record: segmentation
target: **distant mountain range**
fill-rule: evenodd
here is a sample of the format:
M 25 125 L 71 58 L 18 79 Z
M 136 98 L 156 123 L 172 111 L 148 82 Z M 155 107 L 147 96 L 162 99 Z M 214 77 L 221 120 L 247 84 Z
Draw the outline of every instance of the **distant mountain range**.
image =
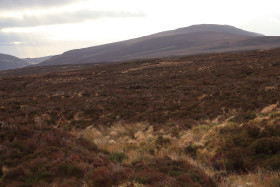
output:
M 162 32 L 134 39 L 113 43 L 86 48 L 68 51 L 60 55 L 35 58 L 30 58 L 20 59 L 10 55 L 0 54 L 0 70 L 4 70 L 20 68 L 36 64 L 40 66 L 51 65 L 80 64 L 126 61 L 141 59 L 156 58 L 180 56 L 209 53 L 214 53 L 263 49 L 280 48 L 280 36 L 265 36 L 261 34 L 246 31 L 227 25 L 202 24 L 204 25 L 194 25 L 189 27 L 181 28 L 174 30 Z
M 32 58 L 24 58 L 23 60 L 31 64 L 37 64 L 42 62 L 52 57 L 53 56 L 46 56 L 46 57 Z
M 0 54 L 0 70 L 6 70 L 11 69 L 22 68 L 30 65 L 30 64 L 19 58 L 9 55 L 4 54 Z
M 280 47 L 280 37 L 265 36 L 261 34 L 246 31 L 227 25 L 221 25 L 205 24 L 203 25 L 195 25 L 188 27 L 159 33 L 147 36 L 129 40 L 108 44 L 86 48 L 68 51 L 60 55 L 54 56 L 40 63 L 39 65 L 51 65 L 74 64 L 99 63 L 104 62 L 112 62 L 134 60 L 138 59 L 155 58 L 189 55 L 207 53 L 214 53 L 234 51 L 240 51 L 260 49 L 276 48 Z
M 52 57 L 52 56 L 43 57 L 35 58 L 29 58 L 21 59 L 11 55 L 1 54 L 0 55 L 0 71 L 3 70 L 7 70 L 21 68 L 26 67 L 32 65 L 38 64 Z

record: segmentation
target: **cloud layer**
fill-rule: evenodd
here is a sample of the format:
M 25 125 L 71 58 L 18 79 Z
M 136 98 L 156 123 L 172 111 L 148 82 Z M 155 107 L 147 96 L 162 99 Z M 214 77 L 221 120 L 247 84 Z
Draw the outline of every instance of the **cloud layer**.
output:
M 42 15 L 26 15 L 21 18 L 8 17 L 4 17 L 0 18 L 0 29 L 6 28 L 21 27 L 30 27 L 46 25 L 50 25 L 63 24 L 74 23 L 83 22 L 83 21 L 95 19 L 107 17 L 117 18 L 134 17 L 140 17 L 144 16 L 143 14 L 139 13 L 121 12 L 115 11 L 103 11 L 83 10 L 79 10 L 81 11 L 69 12 L 65 12 L 52 14 Z
M 36 33 L 10 33 L 0 32 L 0 46 L 14 46 L 15 44 L 23 46 L 34 46 L 43 44 L 47 41 L 42 38 L 45 38 L 46 36 L 42 34 Z
M 15 9 L 27 8 L 44 7 L 50 7 L 62 5 L 78 2 L 84 1 L 88 1 L 86 0 L 1 0 L 0 3 L 0 10 Z

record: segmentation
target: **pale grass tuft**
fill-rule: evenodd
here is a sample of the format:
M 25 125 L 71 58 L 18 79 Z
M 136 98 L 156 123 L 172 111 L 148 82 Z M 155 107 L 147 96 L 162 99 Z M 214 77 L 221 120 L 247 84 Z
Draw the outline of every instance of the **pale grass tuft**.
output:
M 153 126 L 150 126 L 147 131 L 148 134 L 153 134 L 154 132 Z
M 112 137 L 114 137 L 118 136 L 118 133 L 115 131 L 111 131 L 109 135 Z
M 89 140 L 97 138 L 101 138 L 102 136 L 101 132 L 95 128 L 91 126 L 88 127 L 84 130 L 76 131 L 78 130 L 72 130 L 72 134 L 75 134 L 77 136 L 83 136 L 84 138 Z
M 130 149 L 137 148 L 139 146 L 139 142 L 138 141 L 129 139 L 127 142 L 127 147 Z
M 123 163 L 127 164 L 131 164 L 133 162 L 137 161 L 142 160 L 143 156 L 144 155 L 140 152 L 136 150 L 128 150 L 130 151 L 126 152 L 126 156 L 127 155 L 129 159 L 124 160 L 124 161 Z
M 278 104 L 278 103 L 274 104 L 273 104 L 266 107 L 260 112 L 266 114 L 273 112 L 271 111 L 275 110 Z
M 107 147 L 109 141 L 107 139 L 100 138 L 92 140 L 90 141 L 93 141 L 99 148 L 104 149 Z
M 178 146 L 184 148 L 182 147 L 186 147 L 186 146 L 191 144 L 194 140 L 195 138 L 193 133 L 189 130 L 189 131 L 182 133 L 181 137 L 180 138 L 177 143 Z
M 135 181 L 131 181 L 133 182 L 126 182 L 122 184 L 115 186 L 112 187 L 127 187 L 131 185 L 132 183 L 133 185 L 131 186 L 136 187 L 142 187 L 146 186 Z
M 1 168 L 4 176 L 5 175 L 8 173 L 9 169 L 7 166 L 2 166 L 2 168 Z
M 265 86 L 265 91 L 274 90 L 276 90 L 276 86 L 267 86 L 266 88 Z
M 103 127 L 98 130 L 93 127 L 88 128 L 84 130 L 74 132 L 74 134 L 85 137 L 87 139 L 93 142 L 100 148 L 112 153 L 117 152 L 121 152 L 127 155 L 129 157 L 122 162 L 125 164 L 130 164 L 133 162 L 140 161 L 148 163 L 152 159 L 156 157 L 170 157 L 172 160 L 185 161 L 195 167 L 201 168 L 208 175 L 212 177 L 221 177 L 221 182 L 219 186 L 269 186 L 273 186 L 275 180 L 279 186 L 279 183 L 280 174 L 276 172 L 269 172 L 260 169 L 255 173 L 250 173 L 246 175 L 233 175 L 227 176 L 227 172 L 222 171 L 223 176 L 219 176 L 221 171 L 215 171 L 210 164 L 210 160 L 216 153 L 217 148 L 226 143 L 220 138 L 219 133 L 220 129 L 229 126 L 241 125 L 229 121 L 236 116 L 232 115 L 231 117 L 223 120 L 219 117 L 212 121 L 208 120 L 202 121 L 199 125 L 187 130 L 180 130 L 175 137 L 171 132 L 179 128 L 175 126 L 162 127 L 160 131 L 155 132 L 152 126 L 145 123 L 125 124 L 119 123 L 109 127 Z M 194 146 L 199 147 L 197 150 L 195 159 L 187 155 L 184 151 L 187 146 Z M 259 114 L 256 119 L 249 121 L 249 123 L 253 123 L 263 119 L 269 119 L 269 117 L 264 117 L 264 114 Z M 159 136 L 168 141 L 164 143 L 161 145 L 156 145 Z M 269 106 L 271 111 L 278 114 L 279 110 L 275 112 L 275 106 Z
M 143 142 L 146 138 L 145 134 L 141 131 L 138 131 L 135 135 L 136 140 L 139 142 Z
M 106 150 L 111 153 L 120 152 L 124 152 L 122 145 L 116 144 L 117 143 L 111 144 L 110 143 L 106 145 L 105 150 Z
M 268 120 L 269 118 L 269 116 L 258 116 L 253 120 L 258 123 L 259 123 L 263 121 L 264 120 Z
M 113 140 L 111 140 L 107 143 L 109 143 L 109 145 L 115 145 L 117 142 Z
M 197 98 L 198 101 L 200 101 L 207 97 L 209 95 L 206 94 L 204 94 L 198 97 Z
M 169 156 L 172 160 L 179 161 L 184 161 L 195 167 L 202 169 L 208 176 L 213 177 L 215 175 L 216 171 L 214 169 L 210 167 L 205 164 L 203 164 L 197 160 L 192 158 L 192 157 L 189 156 L 181 153 L 172 153 L 174 154 L 170 154 Z
M 265 170 L 260 168 L 254 173 L 249 173 L 245 175 L 231 175 L 224 179 L 219 185 L 221 187 L 246 187 L 250 186 L 255 187 L 273 187 L 280 186 L 280 172 L 278 171 L 273 172 Z
M 121 135 L 122 134 L 124 134 L 127 130 L 124 125 L 123 125 L 119 123 L 113 126 L 109 129 L 107 129 L 111 132 L 114 132 Z

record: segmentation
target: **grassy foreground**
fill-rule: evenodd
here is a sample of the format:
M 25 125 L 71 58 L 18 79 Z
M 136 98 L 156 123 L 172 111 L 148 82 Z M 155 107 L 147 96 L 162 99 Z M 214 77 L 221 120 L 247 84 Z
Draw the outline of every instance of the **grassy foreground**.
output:
M 98 126 L 90 126 L 83 130 L 73 130 L 68 132 L 46 125 L 37 124 L 20 126 L 1 124 L 1 176 L 0 185 L 5 186 L 70 186 L 133 186 L 226 186 L 280 186 L 280 129 L 279 125 L 280 119 L 280 106 L 276 104 L 264 108 L 260 113 L 256 113 L 245 123 L 235 122 L 235 115 L 225 120 L 221 116 L 213 120 L 200 121 L 200 125 L 187 129 L 181 128 L 179 124 L 170 122 L 160 126 L 153 126 L 148 123 L 138 123 L 134 124 L 118 123 L 110 127 Z
M 193 167 L 199 168 L 215 181 L 217 185 L 224 186 L 280 186 L 280 172 L 276 171 L 280 169 L 280 109 L 278 103 L 264 108 L 260 113 L 254 113 L 251 118 L 245 123 L 235 122 L 234 112 L 232 112 L 233 116 L 225 120 L 221 120 L 222 116 L 210 121 L 211 120 L 200 121 L 200 125 L 195 126 L 190 129 L 182 129 L 179 124 L 170 122 L 162 126 L 158 127 L 152 126 L 147 123 L 127 124 L 116 124 L 110 128 L 98 127 L 90 127 L 81 131 L 73 131 L 72 133 L 94 143 L 99 147 L 111 153 L 113 159 L 120 161 L 124 164 L 130 164 L 135 163 L 148 164 L 155 158 L 169 158 L 174 161 L 183 161 L 192 164 Z M 169 170 L 169 175 L 183 175 L 184 172 Z

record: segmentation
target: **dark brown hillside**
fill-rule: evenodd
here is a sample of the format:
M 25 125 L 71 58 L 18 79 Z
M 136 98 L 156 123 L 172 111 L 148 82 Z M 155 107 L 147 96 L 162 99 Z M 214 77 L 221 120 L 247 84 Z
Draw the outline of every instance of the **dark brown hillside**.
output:
M 252 186 L 275 186 L 279 185 L 280 153 L 279 123 L 280 119 L 280 49 L 244 52 L 201 55 L 176 58 L 168 58 L 96 65 L 74 65 L 35 67 L 27 67 L 20 70 L 4 71 L 0 72 L 0 186 L 110 186 L 217 186 L 234 186 L 252 184 Z
M 193 125 L 190 121 L 202 119 L 212 119 L 226 112 L 234 110 L 239 114 L 239 120 L 243 120 L 242 116 L 251 112 L 258 111 L 267 105 L 275 103 L 280 99 L 279 84 L 280 68 L 279 63 L 280 49 L 236 53 L 201 55 L 179 58 L 148 60 L 134 62 L 80 67 L 73 66 L 73 70 L 71 71 L 72 66 L 50 67 L 39 67 L 48 73 L 48 68 L 59 72 L 41 74 L 35 69 L 25 69 L 28 75 L 12 76 L 3 75 L 0 81 L 0 108 L 0 120 L 5 121 L 27 115 L 32 119 L 44 115 L 48 115 L 48 123 L 55 125 L 62 125 L 68 128 L 75 127 L 83 128 L 90 125 L 109 125 L 117 121 L 136 122 L 147 121 L 153 124 L 163 124 L 171 120 L 184 122 L 185 125 Z M 66 67 L 69 71 L 63 71 Z

